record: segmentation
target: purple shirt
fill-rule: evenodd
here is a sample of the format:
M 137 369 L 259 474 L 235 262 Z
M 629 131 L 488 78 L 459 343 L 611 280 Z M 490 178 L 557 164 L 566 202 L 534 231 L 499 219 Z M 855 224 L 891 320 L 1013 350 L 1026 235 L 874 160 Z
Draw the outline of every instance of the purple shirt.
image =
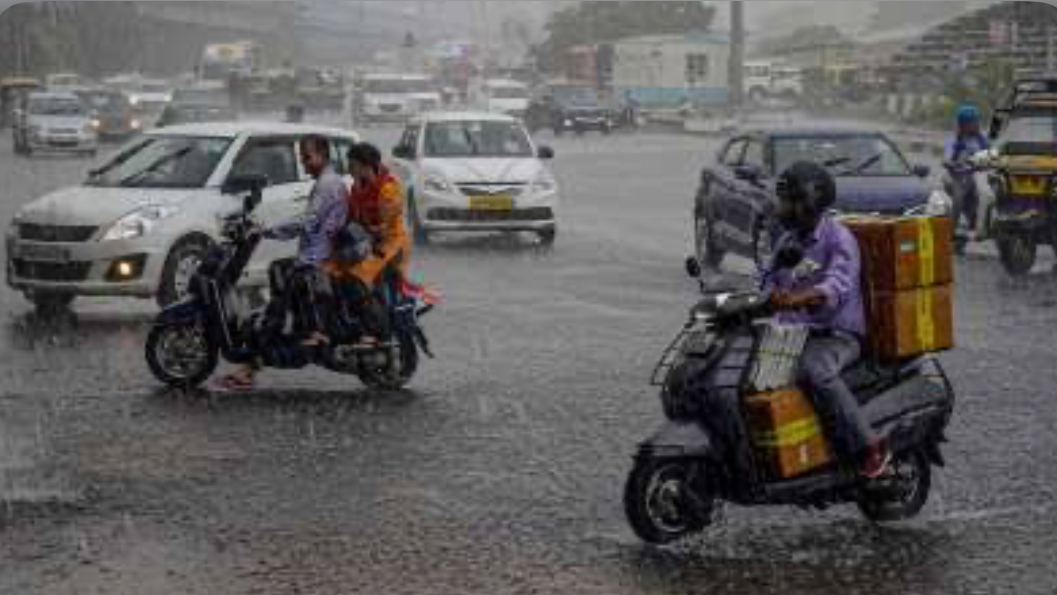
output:
M 347 206 L 348 198 L 347 190 L 343 179 L 329 165 L 315 181 L 304 213 L 295 220 L 279 225 L 265 232 L 265 237 L 281 240 L 299 238 L 298 263 L 317 265 L 330 258 L 333 248 L 334 239 L 339 230 L 346 224 L 348 216 Z
M 861 259 L 857 240 L 847 227 L 832 218 L 827 217 L 822 219 L 805 243 L 803 261 L 792 269 L 775 269 L 774 256 L 762 272 L 762 288 L 766 290 L 776 289 L 794 291 L 815 288 L 825 296 L 825 304 L 813 308 L 780 312 L 776 317 L 779 322 L 793 324 L 804 324 L 816 328 L 844 331 L 861 337 L 865 335 L 864 309 L 861 288 Z M 778 239 L 775 252 L 792 239 L 793 235 L 787 232 Z

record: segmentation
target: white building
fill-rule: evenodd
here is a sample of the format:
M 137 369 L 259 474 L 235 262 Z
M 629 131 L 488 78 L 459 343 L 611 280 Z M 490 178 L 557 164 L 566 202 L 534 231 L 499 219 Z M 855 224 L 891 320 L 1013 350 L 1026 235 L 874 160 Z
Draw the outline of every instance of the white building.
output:
M 716 105 L 726 103 L 728 95 L 729 39 L 725 33 L 695 33 L 684 35 L 667 35 L 627 38 L 613 43 L 614 52 L 612 85 L 617 97 L 632 97 L 641 105 L 647 107 L 676 107 L 689 101 L 699 105 Z

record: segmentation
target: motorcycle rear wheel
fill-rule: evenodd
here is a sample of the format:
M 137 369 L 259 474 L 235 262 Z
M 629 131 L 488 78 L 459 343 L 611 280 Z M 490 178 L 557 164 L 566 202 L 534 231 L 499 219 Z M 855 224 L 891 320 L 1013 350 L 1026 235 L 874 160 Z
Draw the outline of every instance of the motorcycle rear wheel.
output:
M 646 542 L 654 544 L 667 544 L 702 530 L 710 523 L 710 514 L 703 514 L 693 509 L 690 479 L 693 474 L 692 462 L 682 460 L 656 460 L 648 458 L 638 458 L 625 484 L 624 499 L 625 515 L 636 535 Z M 697 498 L 705 501 L 708 506 L 712 506 L 713 498 L 696 494 Z
M 1013 237 L 997 238 L 996 242 L 1001 262 L 1004 268 L 1010 276 L 1018 277 L 1028 274 L 1034 266 L 1036 258 L 1036 245 L 1033 238 L 1017 236 Z
M 210 345 L 204 329 L 199 321 L 179 324 L 159 325 L 153 327 L 149 332 L 145 348 L 145 355 L 148 366 L 155 378 L 170 386 L 178 388 L 190 388 L 198 386 L 212 375 L 218 364 L 218 354 L 216 349 Z
M 894 479 L 871 480 L 876 482 L 893 481 L 891 486 L 879 486 L 875 489 L 867 485 L 857 502 L 858 506 L 865 517 L 874 522 L 890 522 L 909 519 L 917 515 L 927 502 L 931 485 L 931 465 L 927 456 L 919 450 L 897 454 L 891 462 Z
M 360 379 L 368 388 L 376 390 L 398 390 L 404 387 L 411 379 L 417 370 L 419 357 L 418 349 L 412 336 L 406 332 L 397 332 L 395 336 L 399 344 L 399 361 L 394 368 L 364 366 L 360 372 Z

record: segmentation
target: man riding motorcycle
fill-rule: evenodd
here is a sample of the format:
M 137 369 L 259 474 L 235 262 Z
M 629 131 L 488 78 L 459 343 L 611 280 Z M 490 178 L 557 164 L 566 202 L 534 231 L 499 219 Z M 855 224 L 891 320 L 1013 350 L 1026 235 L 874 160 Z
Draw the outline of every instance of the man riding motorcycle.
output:
M 301 345 L 307 348 L 317 347 L 329 342 L 325 329 L 332 328 L 333 310 L 331 287 L 325 269 L 334 249 L 335 239 L 347 222 L 348 194 L 341 176 L 337 174 L 329 160 L 330 146 L 328 138 L 317 135 L 308 135 L 300 141 L 300 157 L 305 170 L 316 180 L 310 194 L 305 213 L 292 221 L 261 231 L 265 238 L 282 240 L 299 239 L 298 252 L 296 259 L 282 259 L 269 265 L 269 277 L 272 294 L 263 322 L 278 333 L 285 324 L 293 292 L 306 297 L 314 307 L 312 315 L 304 318 L 309 327 L 301 330 L 307 336 Z M 220 380 L 217 387 L 225 389 L 252 389 L 257 368 L 254 364 L 245 364 Z
M 858 359 L 865 331 L 864 310 L 861 289 L 861 263 L 857 240 L 845 226 L 824 213 L 835 202 L 835 181 L 826 169 L 811 162 L 798 162 L 789 167 L 778 179 L 778 217 L 784 230 L 775 246 L 774 256 L 762 272 L 761 289 L 771 292 L 771 302 L 779 322 L 808 325 L 811 333 L 801 357 L 799 381 L 810 393 L 829 434 L 836 453 L 841 460 L 861 462 L 861 474 L 869 478 L 879 477 L 888 465 L 889 455 L 861 413 L 856 398 L 841 377 L 841 372 Z
M 957 237 L 957 228 L 964 215 L 970 232 L 976 232 L 979 206 L 979 193 L 974 176 L 976 169 L 970 161 L 970 157 L 989 148 L 988 138 L 981 132 L 979 124 L 980 116 L 977 108 L 971 105 L 962 105 L 956 113 L 956 133 L 945 142 L 943 165 L 947 173 L 944 181 L 953 202 L 952 223 Z
M 350 222 L 358 224 L 372 236 L 374 252 L 361 261 L 350 265 L 332 263 L 327 267 L 329 273 L 351 291 L 353 307 L 360 312 L 367 332 L 361 343 L 367 344 L 386 339 L 389 333 L 387 321 L 373 291 L 384 271 L 392 265 L 405 278 L 409 262 L 410 244 L 404 224 L 403 193 L 399 182 L 382 163 L 380 150 L 368 143 L 362 142 L 351 146 L 347 154 L 349 169 L 355 181 L 349 193 L 348 209 Z

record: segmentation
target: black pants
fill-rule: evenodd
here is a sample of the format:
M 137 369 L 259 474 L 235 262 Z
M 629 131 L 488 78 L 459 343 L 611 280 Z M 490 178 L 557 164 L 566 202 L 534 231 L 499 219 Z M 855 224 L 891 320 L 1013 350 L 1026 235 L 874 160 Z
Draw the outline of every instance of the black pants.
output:
M 316 331 L 329 335 L 329 330 L 335 328 L 335 296 L 327 274 L 316 266 L 300 264 L 293 259 L 282 259 L 271 263 L 268 271 L 271 298 L 266 310 L 265 320 L 268 327 L 272 332 L 281 332 L 285 329 L 288 316 L 293 314 L 293 333 L 304 338 Z

